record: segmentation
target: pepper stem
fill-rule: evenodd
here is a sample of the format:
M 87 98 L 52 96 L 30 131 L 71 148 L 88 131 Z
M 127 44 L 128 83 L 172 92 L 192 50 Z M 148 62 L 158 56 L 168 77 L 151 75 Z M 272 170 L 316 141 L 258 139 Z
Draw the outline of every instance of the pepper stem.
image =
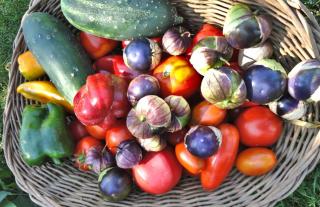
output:
M 57 158 L 52 158 L 52 159 L 54 163 L 54 164 L 59 165 L 61 165 L 62 162 Z
M 218 58 L 227 65 L 230 66 L 230 64 L 227 60 L 222 57 Z

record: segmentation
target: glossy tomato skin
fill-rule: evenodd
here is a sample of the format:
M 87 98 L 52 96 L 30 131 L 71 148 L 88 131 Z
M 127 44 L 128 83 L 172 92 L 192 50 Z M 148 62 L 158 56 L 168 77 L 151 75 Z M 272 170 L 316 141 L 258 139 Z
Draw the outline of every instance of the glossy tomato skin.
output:
M 128 81 L 129 81 L 140 75 L 141 73 L 137 71 L 131 69 L 125 65 L 123 58 L 121 55 L 110 55 L 97 59 L 93 65 L 94 70 L 99 71 L 106 71 L 113 74 L 117 76 L 125 79 Z
M 124 79 L 120 77 L 114 75 L 112 76 L 113 82 L 114 88 L 115 88 L 114 92 L 114 96 L 113 103 L 111 107 L 111 110 L 114 117 L 119 119 L 122 118 L 126 118 L 127 115 L 131 107 L 127 98 L 128 82 Z
M 105 136 L 107 129 L 105 129 L 98 125 L 93 125 L 91 126 L 86 126 L 86 129 L 91 136 L 97 139 L 103 140 L 105 137 Z
M 103 147 L 103 145 L 100 140 L 90 136 L 85 136 L 87 137 L 82 138 L 76 145 L 74 152 L 74 157 L 76 158 L 75 165 L 77 167 L 82 170 L 87 171 L 89 170 L 89 168 L 85 163 L 84 165 L 85 158 L 87 153 L 90 148 L 99 147 Z
M 283 123 L 282 119 L 277 116 L 267 108 L 262 106 L 252 107 L 248 108 L 241 113 L 236 120 L 235 124 L 239 130 L 240 134 L 241 143 L 247 146 L 254 147 L 264 147 L 273 145 L 277 141 L 281 135 L 283 128 Z
M 80 41 L 82 45 L 85 49 L 89 55 L 92 59 L 97 59 L 104 56 L 105 55 L 115 49 L 118 43 L 117 41 L 100 37 L 95 36 L 91 34 L 80 31 Z
M 70 132 L 75 141 L 77 141 L 84 137 L 89 135 L 89 134 L 86 129 L 85 126 L 78 120 L 76 119 L 74 120 L 70 123 L 68 127 L 69 127 Z
M 200 174 L 201 170 L 203 169 L 205 165 L 205 161 L 202 159 L 193 155 L 188 151 L 183 142 L 181 142 L 175 146 L 175 153 L 177 158 L 179 162 L 187 171 L 189 173 L 192 175 L 196 175 Z
M 133 139 L 133 137 L 132 135 L 127 128 L 126 123 L 122 121 L 112 127 L 108 130 L 107 131 L 105 137 L 106 145 L 111 152 L 115 155 L 117 151 L 117 149 L 121 142 L 131 139 Z
M 176 132 L 170 133 L 168 132 L 163 135 L 163 136 L 168 142 L 170 144 L 173 146 L 174 146 L 180 143 L 181 142 L 183 142 L 185 136 L 188 131 L 188 129 L 186 128 L 183 129 Z
M 221 29 L 216 26 L 209 24 L 204 24 L 199 31 L 195 36 L 193 39 L 193 45 L 197 44 L 198 42 L 206 37 L 211 36 L 223 36 L 223 33 Z
M 223 109 L 221 109 L 206 101 L 203 101 L 196 105 L 192 111 L 192 122 L 191 120 L 192 125 L 198 125 L 215 126 L 219 125 L 225 118 L 227 114 L 227 111 Z
M 153 71 L 153 75 L 157 78 L 160 84 L 161 91 L 162 97 L 166 97 L 170 95 L 175 95 L 182 96 L 187 98 L 198 92 L 201 82 L 201 77 L 194 69 L 185 57 L 179 56 L 171 56 L 163 62 Z
M 212 191 L 219 187 L 231 171 L 236 159 L 237 154 L 239 146 L 239 133 L 236 127 L 230 124 L 220 124 L 219 128 L 222 134 L 222 142 L 221 146 L 216 154 L 206 159 L 205 167 L 201 173 L 201 183 L 204 190 L 208 191 Z
M 239 154 L 236 162 L 236 166 L 239 171 L 244 174 L 250 176 L 259 176 L 263 175 L 267 173 L 273 169 L 277 162 L 277 159 L 275 153 L 271 150 L 267 148 L 257 147 L 253 148 L 249 148 L 243 151 Z
M 139 187 L 144 191 L 151 194 L 158 195 L 166 193 L 176 186 L 180 179 L 182 174 L 182 168 L 176 158 L 174 153 L 172 149 L 167 148 L 159 152 L 147 152 L 142 161 L 138 165 L 134 166 L 132 171 L 134 180 Z

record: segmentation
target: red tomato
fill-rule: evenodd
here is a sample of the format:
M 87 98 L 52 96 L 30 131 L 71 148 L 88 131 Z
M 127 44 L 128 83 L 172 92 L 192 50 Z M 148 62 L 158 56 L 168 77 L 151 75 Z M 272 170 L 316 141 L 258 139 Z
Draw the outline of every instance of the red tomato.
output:
M 132 171 L 133 173 L 133 177 L 137 185 L 144 191 L 151 194 L 157 195 L 166 193 L 176 186 L 180 179 L 182 174 L 182 168 L 175 156 L 173 151 L 169 147 L 159 152 L 147 152 L 142 161 L 138 165 L 134 166 Z
M 95 138 L 98 139 L 103 140 L 105 137 L 107 129 L 105 129 L 98 125 L 93 125 L 91 126 L 86 126 L 86 128 L 89 134 Z
M 190 174 L 195 175 L 199 174 L 204 167 L 205 166 L 205 162 L 204 160 L 193 155 L 188 151 L 183 142 L 181 142 L 175 146 L 175 153 L 177 158 L 179 162 Z
M 239 133 L 236 127 L 230 124 L 223 124 L 219 126 L 219 128 L 222 134 L 222 143 L 217 153 L 213 155 L 206 160 L 205 168 L 201 171 L 201 183 L 204 190 L 208 191 L 212 191 L 219 187 L 231 171 L 235 161 L 238 150 L 239 144 Z
M 131 107 L 128 101 L 127 94 L 128 84 L 126 80 L 117 76 L 113 75 L 112 77 L 113 81 L 113 85 L 115 89 L 114 92 L 114 96 L 113 103 L 111 107 L 111 110 L 115 118 L 125 118 L 127 115 Z
M 192 111 L 192 119 L 191 123 L 194 125 L 198 125 L 215 126 L 219 125 L 225 118 L 227 113 L 227 111 L 223 109 L 221 109 L 206 101 L 203 101 L 196 105 Z
M 247 108 L 255 106 L 260 106 L 258 105 L 260 104 L 249 101 L 246 101 L 239 107 L 242 108 Z
M 204 24 L 199 31 L 195 36 L 193 39 L 193 45 L 197 44 L 198 42 L 206 37 L 211 36 L 223 36 L 223 33 L 221 29 L 213 25 L 209 24 Z
M 239 171 L 244 174 L 250 176 L 260 176 L 267 173 L 273 169 L 277 162 L 277 159 L 275 153 L 271 150 L 267 148 L 255 147 L 257 148 L 249 148 L 243 151 L 239 154 L 236 162 L 236 166 Z
M 266 107 L 256 106 L 257 107 L 252 107 L 245 110 L 240 114 L 236 120 L 235 124 L 239 130 L 240 134 L 241 143 L 247 146 L 253 147 L 258 146 L 262 147 L 269 146 L 275 143 L 279 138 L 282 132 L 283 126 L 283 121 Z
M 105 138 L 106 144 L 106 145 L 110 151 L 114 154 L 116 154 L 117 148 L 121 142 L 122 142 L 126 140 L 133 139 L 133 137 L 132 135 L 127 128 L 126 123 L 124 122 L 120 122 L 117 124 L 108 130 L 107 130 Z
M 76 159 L 75 164 L 75 166 L 82 170 L 87 171 L 89 170 L 89 167 L 85 164 L 84 164 L 86 156 L 87 153 L 90 148 L 97 147 L 103 147 L 103 145 L 100 140 L 94 138 L 90 136 L 88 136 L 83 138 L 77 143 L 77 144 L 74 151 L 74 155 Z
M 127 80 L 131 80 L 140 75 L 141 73 L 138 72 L 127 67 L 124 62 L 123 57 L 120 55 L 109 55 L 99 59 L 94 63 L 93 68 L 97 71 L 107 71 L 115 75 L 125 79 Z
M 72 121 L 69 125 L 69 129 L 71 134 L 75 141 L 77 141 L 84 137 L 89 135 L 89 134 L 86 129 L 85 126 L 78 120 L 76 119 Z
M 174 95 L 183 96 L 186 98 L 188 98 L 199 90 L 201 82 L 201 77 L 193 68 L 185 57 L 179 56 L 171 56 L 163 62 L 153 71 L 153 75 L 157 78 L 160 84 L 162 97 L 165 97 L 170 95 Z
M 188 131 L 189 130 L 185 128 L 176 132 L 170 133 L 169 132 L 164 134 L 163 137 L 164 135 L 164 137 L 169 143 L 170 144 L 174 146 L 178 144 L 183 141 L 185 136 Z
M 116 48 L 118 42 L 114 40 L 98 37 L 88 33 L 82 32 L 80 32 L 80 41 L 82 45 L 87 52 L 91 58 L 96 59 L 102 57 Z
M 162 39 L 162 37 L 155 37 L 153 38 L 149 38 L 154 41 L 160 45 L 161 45 Z M 132 40 L 124 40 L 126 41 L 122 41 L 122 48 L 124 49 L 131 41 Z

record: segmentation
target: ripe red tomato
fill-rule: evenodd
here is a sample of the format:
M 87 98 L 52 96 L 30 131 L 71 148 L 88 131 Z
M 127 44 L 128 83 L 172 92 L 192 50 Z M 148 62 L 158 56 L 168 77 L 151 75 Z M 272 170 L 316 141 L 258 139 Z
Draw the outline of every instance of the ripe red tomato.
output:
M 137 185 L 144 191 L 151 194 L 157 195 L 166 193 L 170 191 L 179 181 L 181 177 L 182 172 L 182 168 L 175 156 L 173 151 L 169 147 L 159 152 L 147 152 L 142 161 L 138 165 L 134 166 L 132 171 L 133 173 L 133 177 Z
M 100 140 L 94 138 L 90 136 L 88 136 L 83 138 L 77 143 L 77 144 L 74 151 L 74 157 L 76 158 L 75 162 L 75 166 L 82 170 L 87 171 L 89 170 L 89 167 L 85 164 L 84 164 L 86 156 L 87 153 L 90 148 L 97 147 L 103 147 L 103 145 Z
M 193 39 L 193 43 L 194 45 L 198 43 L 198 42 L 206 37 L 211 36 L 223 36 L 223 33 L 221 29 L 213 25 L 209 24 L 204 24 L 199 31 L 195 36 Z
M 85 126 L 78 120 L 76 119 L 74 120 L 70 123 L 68 127 L 69 127 L 70 132 L 75 141 L 77 141 L 84 137 L 89 135 L 89 134 L 86 129 Z
M 176 132 L 170 133 L 168 132 L 163 135 L 163 136 L 169 143 L 170 144 L 174 146 L 178 144 L 183 141 L 185 136 L 188 131 L 189 130 L 185 128 Z
M 219 125 L 225 118 L 227 113 L 227 111 L 223 109 L 221 109 L 206 101 L 203 101 L 196 105 L 192 111 L 192 122 L 191 120 L 192 125 L 198 125 L 215 126 Z
M 133 139 L 133 137 L 132 135 L 127 128 L 126 123 L 124 122 L 120 122 L 108 130 L 107 131 L 105 137 L 106 145 L 110 151 L 114 154 L 116 154 L 117 148 L 121 142 L 125 141 L 126 140 Z
M 93 69 L 100 72 L 101 71 L 105 72 L 106 71 L 111 73 L 115 75 L 130 81 L 131 80 L 140 75 L 141 73 L 135 70 L 133 70 L 126 66 L 124 62 L 123 57 L 122 55 L 107 55 L 109 56 L 105 56 L 97 60 L 93 65 Z
M 82 45 L 85 49 L 91 58 L 96 59 L 102 57 L 116 48 L 118 42 L 114 40 L 104 38 L 95 36 L 91 34 L 83 32 L 80 32 L 80 41 Z
M 175 146 L 175 153 L 177 158 L 179 162 L 190 174 L 194 175 L 198 175 L 204 167 L 205 166 L 205 162 L 204 160 L 193 155 L 188 151 L 183 142 L 181 142 Z
M 235 123 L 240 133 L 240 137 L 241 143 L 247 146 L 254 147 L 258 146 L 263 147 L 269 146 L 273 144 L 278 140 L 281 135 L 283 128 L 283 121 L 266 107 L 256 106 L 257 107 L 252 107 L 245 110 L 238 116 Z
M 90 126 L 86 126 L 86 128 L 90 135 L 97 139 L 103 140 L 105 137 L 107 129 L 105 129 L 98 125 L 94 125 Z
M 236 127 L 230 124 L 223 124 L 219 126 L 219 128 L 222 134 L 222 143 L 217 153 L 213 155 L 206 160 L 205 167 L 201 173 L 201 182 L 203 189 L 207 191 L 211 191 L 219 187 L 231 171 L 233 166 L 236 159 L 237 154 L 239 145 L 239 133 Z
M 183 96 L 186 98 L 188 98 L 199 90 L 201 82 L 201 77 L 194 69 L 190 64 L 186 58 L 181 56 L 171 56 L 163 62 L 153 71 L 153 75 L 157 78 L 160 84 L 162 97 L 165 97 L 170 95 L 174 95 Z
M 255 147 L 257 148 L 249 148 L 243 151 L 239 154 L 236 162 L 236 166 L 239 171 L 244 174 L 250 176 L 260 176 L 267 173 L 273 169 L 277 162 L 277 159 L 275 153 L 271 150 L 267 148 Z

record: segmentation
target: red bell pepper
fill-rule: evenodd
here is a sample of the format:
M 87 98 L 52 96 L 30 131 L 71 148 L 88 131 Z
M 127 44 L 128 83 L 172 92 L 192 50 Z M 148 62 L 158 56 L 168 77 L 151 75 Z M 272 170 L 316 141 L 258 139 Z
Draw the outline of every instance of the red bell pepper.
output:
M 111 75 L 103 74 L 99 73 L 92 75 L 88 76 L 86 83 L 80 90 L 76 95 L 74 99 L 74 110 L 75 114 L 80 121 L 85 125 L 95 125 L 101 123 L 105 118 L 108 114 L 113 103 L 114 95 L 114 89 Z

